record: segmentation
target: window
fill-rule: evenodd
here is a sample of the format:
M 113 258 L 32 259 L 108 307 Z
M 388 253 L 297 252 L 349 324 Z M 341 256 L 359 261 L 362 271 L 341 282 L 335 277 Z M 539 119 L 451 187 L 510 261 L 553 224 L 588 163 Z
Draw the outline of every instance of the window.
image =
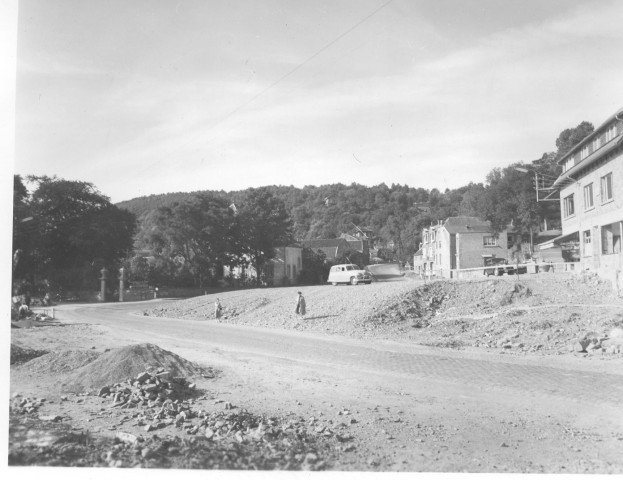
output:
M 601 137 L 599 136 L 593 140 L 593 152 L 601 147 Z
M 613 200 L 612 179 L 612 172 L 600 178 L 601 180 L 601 202 L 604 203 Z
M 606 142 L 608 142 L 616 137 L 616 125 L 612 125 L 606 132 Z
M 587 157 L 589 153 L 589 149 L 588 145 L 587 145 L 583 147 L 580 154 L 580 159 L 583 159 Z
M 564 217 L 569 217 L 573 215 L 574 215 L 574 195 L 572 194 L 564 198 L 563 203 Z
M 424 243 L 428 243 L 428 232 L 425 232 L 424 235 Z
M 584 205 L 585 211 L 594 207 L 593 194 L 593 185 L 592 183 L 587 185 L 584 188 Z
M 583 248 L 584 256 L 591 256 L 592 253 L 591 248 L 591 230 L 587 230 L 583 232 Z
M 571 169 L 574 165 L 575 164 L 573 156 L 569 158 L 565 162 L 563 170 L 565 172 Z
M 486 246 L 497 246 L 497 238 L 493 236 L 486 236 L 484 237 L 483 238 L 483 245 Z
M 513 235 L 511 234 L 507 234 L 507 248 L 511 248 L 514 244 L 513 239 Z
M 433 232 L 435 231 L 431 232 L 431 242 L 434 242 L 435 240 L 435 232 Z
M 601 238 L 602 254 L 606 255 L 609 254 L 620 253 L 621 249 L 621 232 L 617 224 L 609 224 L 611 225 L 606 225 L 601 228 Z

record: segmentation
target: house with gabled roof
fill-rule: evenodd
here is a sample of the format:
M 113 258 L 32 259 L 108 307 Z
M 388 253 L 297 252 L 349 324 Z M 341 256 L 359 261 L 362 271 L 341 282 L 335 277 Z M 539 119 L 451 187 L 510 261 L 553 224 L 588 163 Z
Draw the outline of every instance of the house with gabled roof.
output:
M 346 239 L 342 238 L 335 239 L 316 239 L 298 240 L 298 243 L 303 247 L 310 248 L 313 252 L 322 251 L 325 255 L 327 261 L 332 261 L 346 253 L 351 251 L 351 247 Z
M 456 270 L 484 267 L 486 258 L 503 258 L 510 260 L 512 243 L 506 230 L 495 235 L 489 222 L 476 217 L 466 216 L 447 217 L 447 219 L 424 229 L 422 233 L 421 258 L 414 258 L 414 263 L 421 263 L 424 276 L 433 276 L 449 278 L 456 277 Z
M 368 237 L 362 234 L 353 235 L 345 233 L 340 235 L 340 239 L 341 238 L 345 239 L 348 243 L 351 249 L 360 253 L 364 255 L 368 260 L 370 257 L 370 248 L 369 241 Z

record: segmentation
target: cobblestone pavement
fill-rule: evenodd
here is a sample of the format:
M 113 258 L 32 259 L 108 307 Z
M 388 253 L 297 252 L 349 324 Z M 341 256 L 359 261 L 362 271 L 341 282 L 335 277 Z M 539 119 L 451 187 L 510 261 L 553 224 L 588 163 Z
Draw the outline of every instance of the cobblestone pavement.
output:
M 523 395 L 549 395 L 594 404 L 619 404 L 623 402 L 623 367 L 620 374 L 604 373 L 597 364 L 591 370 L 552 366 L 507 360 L 500 355 L 492 354 L 472 358 L 459 352 L 419 347 L 410 348 L 400 344 L 392 345 L 385 342 L 377 344 L 332 336 L 226 325 L 203 321 L 185 321 L 144 317 L 130 313 L 138 308 L 131 305 L 116 305 L 103 308 L 90 307 L 59 312 L 59 317 L 74 321 L 104 324 L 119 330 L 132 330 L 131 338 L 144 337 L 145 341 L 183 346 L 193 344 L 238 354 L 251 354 L 297 362 L 357 370 L 374 374 L 397 374 L 421 378 L 433 378 L 438 381 L 472 385 L 479 389 L 509 389 Z M 553 366 L 557 361 L 551 360 Z

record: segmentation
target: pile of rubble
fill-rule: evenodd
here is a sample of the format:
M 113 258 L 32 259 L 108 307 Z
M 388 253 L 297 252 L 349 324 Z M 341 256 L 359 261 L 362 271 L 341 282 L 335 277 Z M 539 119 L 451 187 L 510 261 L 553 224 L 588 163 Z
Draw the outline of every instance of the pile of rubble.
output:
M 19 415 L 29 414 L 33 414 L 37 413 L 38 409 L 46 402 L 46 398 L 39 398 L 23 397 L 16 393 L 13 397 L 9 407 L 11 413 Z
M 284 470 L 323 470 L 331 468 L 340 451 L 349 452 L 356 450 L 353 437 L 346 429 L 357 420 L 344 417 L 349 411 L 339 412 L 339 422 L 311 417 L 307 419 L 289 414 L 284 417 L 269 417 L 253 414 L 221 400 L 215 400 L 214 405 L 223 403 L 223 410 L 208 411 L 201 408 L 199 400 L 208 400 L 207 396 L 198 391 L 195 385 L 180 377 L 173 377 L 161 367 L 153 372 L 145 371 L 127 381 L 99 388 L 99 398 L 111 401 L 110 409 L 136 409 L 132 415 L 135 425 L 152 434 L 148 437 L 118 430 L 112 441 L 103 437 L 96 440 L 77 434 L 54 436 L 55 440 L 35 447 L 27 442 L 10 446 L 9 465 L 42 465 L 177 468 Z M 19 425 L 23 430 L 28 422 L 45 421 L 36 424 L 36 429 L 51 429 L 68 428 L 61 417 L 37 417 L 37 410 L 46 400 L 16 397 L 11 406 L 12 420 L 22 416 Z M 152 431 L 170 426 L 186 433 L 185 437 L 167 435 L 164 439 Z
M 189 383 L 184 377 L 174 377 L 161 366 L 154 373 L 142 372 L 134 378 L 124 382 L 102 387 L 98 392 L 98 396 L 112 399 L 113 407 L 131 408 L 141 406 L 147 406 L 152 407 L 158 405 L 172 404 L 195 390 L 195 383 Z
M 568 347 L 568 352 L 583 353 L 587 353 L 592 355 L 615 354 L 623 354 L 623 328 L 613 328 L 608 334 L 602 335 L 592 332 L 586 334 L 570 343 Z

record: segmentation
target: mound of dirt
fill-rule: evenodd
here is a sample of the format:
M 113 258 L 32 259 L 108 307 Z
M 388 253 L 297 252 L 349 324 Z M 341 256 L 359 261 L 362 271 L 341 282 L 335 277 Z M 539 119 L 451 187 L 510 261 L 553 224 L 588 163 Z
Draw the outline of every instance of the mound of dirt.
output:
M 65 350 L 63 351 L 46 353 L 25 363 L 19 367 L 21 371 L 26 371 L 30 373 L 39 374 L 59 373 L 61 374 L 70 372 L 89 364 L 102 354 L 89 350 Z
M 10 365 L 21 364 L 29 361 L 33 359 L 44 355 L 49 352 L 45 350 L 36 350 L 36 349 L 20 347 L 19 345 L 11 344 L 10 355 Z
M 597 332 L 599 338 L 605 338 L 608 330 L 618 326 L 618 314 L 623 311 L 623 299 L 616 296 L 610 283 L 588 273 L 579 274 L 544 272 L 544 273 L 463 280 L 436 280 L 426 282 L 407 276 L 401 281 L 381 282 L 355 287 L 316 286 L 250 289 L 218 293 L 224 314 L 218 320 L 214 318 L 214 303 L 217 293 L 168 303 L 142 313 L 146 315 L 189 320 L 213 320 L 221 323 L 315 332 L 359 338 L 384 339 L 450 348 L 500 348 L 506 353 L 524 353 L 555 354 L 568 353 L 568 345 L 588 332 Z M 303 320 L 294 314 L 295 293 L 302 288 L 306 299 L 307 313 Z
M 162 349 L 156 345 L 147 343 L 127 346 L 112 350 L 103 354 L 97 359 L 71 373 L 65 380 L 62 386 L 63 391 L 77 393 L 91 391 L 105 385 L 123 382 L 147 370 L 162 368 L 167 371 L 173 376 L 180 377 L 191 377 L 202 374 L 202 369 L 193 363 L 169 351 Z

